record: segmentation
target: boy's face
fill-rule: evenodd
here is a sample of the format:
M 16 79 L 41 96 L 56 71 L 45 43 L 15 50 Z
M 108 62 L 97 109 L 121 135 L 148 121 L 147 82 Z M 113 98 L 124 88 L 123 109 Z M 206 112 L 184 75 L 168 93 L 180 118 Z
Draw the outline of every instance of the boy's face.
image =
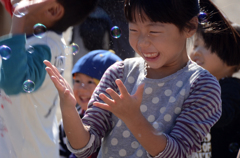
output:
M 74 79 L 74 83 L 73 88 L 74 94 L 78 104 L 80 105 L 82 109 L 86 110 L 87 108 L 87 106 L 93 92 L 97 85 L 96 84 L 92 78 L 87 75 L 80 73 L 76 73 Z
M 216 77 L 220 75 L 218 74 L 223 71 L 225 66 L 227 65 L 218 57 L 216 53 L 211 52 L 211 50 L 206 48 L 205 45 L 203 38 L 200 36 L 195 35 L 194 38 L 194 46 L 192 51 L 190 54 L 190 58 L 194 61 L 199 65 L 206 69 L 207 70 L 213 75 Z
M 15 4 L 14 14 L 24 13 L 25 15 L 17 20 L 18 24 L 19 23 L 21 19 L 22 21 L 20 22 L 24 22 L 25 30 L 23 30 L 27 33 L 32 33 L 33 31 L 33 26 L 38 23 L 40 23 L 44 25 L 48 28 L 52 26 L 55 21 L 57 17 L 58 16 L 55 16 L 59 10 L 64 9 L 61 7 L 57 7 L 61 5 L 56 1 L 58 0 L 21 0 L 16 6 Z M 13 6 L 15 2 L 16 4 L 16 1 L 13 1 Z

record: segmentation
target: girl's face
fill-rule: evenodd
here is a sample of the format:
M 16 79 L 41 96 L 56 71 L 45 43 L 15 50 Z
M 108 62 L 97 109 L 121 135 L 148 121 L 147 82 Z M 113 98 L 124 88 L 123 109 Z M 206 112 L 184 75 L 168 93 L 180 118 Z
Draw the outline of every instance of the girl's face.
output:
M 73 89 L 74 94 L 78 104 L 80 105 L 83 110 L 87 110 L 87 106 L 93 92 L 97 85 L 96 84 L 92 78 L 87 75 L 80 73 L 76 73 L 75 75 Z
M 178 27 L 173 24 L 168 23 L 152 22 L 147 18 L 144 22 L 142 22 L 140 16 L 136 18 L 136 22 L 129 22 L 129 41 L 131 46 L 146 62 L 150 68 L 148 71 L 148 75 L 150 71 L 161 71 L 161 73 L 166 73 L 166 75 L 169 75 L 180 69 L 187 64 L 188 58 L 186 51 L 186 42 L 187 36 L 184 31 L 182 32 L 179 31 Z M 156 78 L 153 76 L 149 78 Z M 159 74 L 158 72 L 154 74 Z
M 198 64 L 207 70 L 218 79 L 220 79 L 227 76 L 230 71 L 230 67 L 225 64 L 217 55 L 216 53 L 212 53 L 211 50 L 206 48 L 205 45 L 203 38 L 200 36 L 196 36 L 195 34 L 194 45 L 193 50 L 190 55 L 190 58 Z

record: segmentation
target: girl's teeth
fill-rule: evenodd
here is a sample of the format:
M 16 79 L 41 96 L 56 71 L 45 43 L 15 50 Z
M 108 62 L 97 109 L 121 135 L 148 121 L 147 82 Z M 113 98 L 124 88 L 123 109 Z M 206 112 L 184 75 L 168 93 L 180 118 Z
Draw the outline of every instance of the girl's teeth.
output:
M 155 57 L 159 54 L 157 53 L 152 53 L 150 54 L 149 52 L 148 54 L 144 54 L 144 57 Z

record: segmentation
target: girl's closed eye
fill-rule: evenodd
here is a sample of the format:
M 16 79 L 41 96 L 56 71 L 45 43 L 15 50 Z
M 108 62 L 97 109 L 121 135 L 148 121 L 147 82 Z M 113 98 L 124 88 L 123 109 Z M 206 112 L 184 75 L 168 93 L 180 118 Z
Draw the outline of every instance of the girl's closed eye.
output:
M 150 31 L 150 34 L 156 34 L 163 33 L 161 31 Z
M 138 31 L 135 29 L 129 29 L 129 32 L 136 33 Z

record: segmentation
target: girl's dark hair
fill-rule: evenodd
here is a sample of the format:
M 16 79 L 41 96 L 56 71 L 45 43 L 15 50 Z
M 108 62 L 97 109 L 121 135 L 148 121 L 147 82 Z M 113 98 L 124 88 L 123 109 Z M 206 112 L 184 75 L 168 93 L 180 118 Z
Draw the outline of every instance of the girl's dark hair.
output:
M 146 20 L 143 14 L 141 13 L 145 13 L 147 17 L 150 21 L 154 22 L 171 23 L 176 25 L 179 29 L 181 31 L 185 28 L 193 28 L 193 26 L 189 22 L 193 17 L 198 15 L 199 11 L 199 9 L 198 0 L 125 0 L 124 9 L 124 11 L 126 19 L 130 22 L 135 22 L 136 20 L 136 16 L 140 15 L 141 20 L 144 21 Z
M 48 29 L 58 32 L 63 32 L 68 29 L 68 27 L 76 25 L 84 21 L 87 16 L 93 11 L 97 4 L 97 1 L 99 0 L 58 0 L 56 1 L 64 7 L 64 13 L 63 17 L 59 20 L 50 28 Z
M 213 4 L 210 0 L 200 0 L 200 2 L 201 12 L 205 13 L 206 17 L 205 18 L 206 22 L 201 24 L 200 22 L 197 32 L 197 33 L 202 36 L 205 43 L 206 48 L 210 49 L 212 53 L 216 53 L 219 57 L 225 63 L 229 66 L 235 66 L 240 65 L 240 44 L 239 27 L 234 26 L 233 27 L 231 22 L 225 17 L 223 15 L 217 7 L 217 6 Z

